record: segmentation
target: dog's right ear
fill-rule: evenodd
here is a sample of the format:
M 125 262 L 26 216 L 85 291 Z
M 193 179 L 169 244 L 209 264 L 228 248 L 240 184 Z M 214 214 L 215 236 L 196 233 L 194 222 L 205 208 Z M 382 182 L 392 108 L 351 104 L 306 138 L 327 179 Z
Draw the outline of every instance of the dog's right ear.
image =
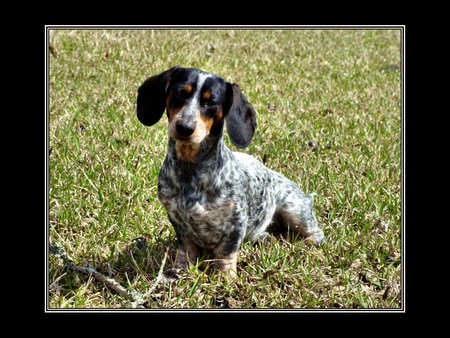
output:
M 165 109 L 166 92 L 169 84 L 172 73 L 179 67 L 176 66 L 158 75 L 153 76 L 147 79 L 138 89 L 137 102 L 137 116 L 140 122 L 149 127 L 159 121 L 162 116 Z

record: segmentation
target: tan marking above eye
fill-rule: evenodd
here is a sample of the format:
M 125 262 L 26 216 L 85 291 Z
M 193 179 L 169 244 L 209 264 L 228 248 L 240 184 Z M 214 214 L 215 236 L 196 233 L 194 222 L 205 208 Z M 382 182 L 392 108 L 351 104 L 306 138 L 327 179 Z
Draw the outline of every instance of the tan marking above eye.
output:
M 188 84 L 187 83 L 184 87 L 185 92 L 190 93 L 192 90 L 192 86 Z
M 211 97 L 211 92 L 207 91 L 205 91 L 202 96 L 204 98 L 202 99 L 209 100 Z

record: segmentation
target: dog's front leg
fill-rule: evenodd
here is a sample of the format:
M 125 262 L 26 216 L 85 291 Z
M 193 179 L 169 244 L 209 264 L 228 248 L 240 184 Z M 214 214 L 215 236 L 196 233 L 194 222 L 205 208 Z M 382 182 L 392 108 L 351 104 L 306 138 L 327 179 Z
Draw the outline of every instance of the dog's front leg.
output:
M 180 270 L 186 270 L 192 262 L 194 264 L 199 256 L 199 249 L 197 245 L 191 240 L 187 238 L 183 238 L 178 249 L 176 258 L 175 263 L 176 268 Z
M 175 261 L 175 267 L 165 270 L 164 274 L 167 279 L 171 280 L 177 280 L 181 271 L 188 269 L 190 264 L 195 262 L 199 256 L 199 250 L 197 245 L 187 238 L 183 238 L 183 239 L 179 241 L 179 246 L 177 250 Z
M 220 271 L 225 273 L 230 276 L 233 277 L 237 275 L 237 251 L 236 251 L 226 255 L 214 253 L 213 265 L 214 267 L 215 268 Z
M 236 231 L 230 234 L 227 239 L 213 250 L 214 259 L 213 262 L 213 266 L 217 269 L 231 276 L 236 276 L 237 272 L 237 265 L 238 251 L 240 247 L 243 240 L 243 235 L 240 231 Z

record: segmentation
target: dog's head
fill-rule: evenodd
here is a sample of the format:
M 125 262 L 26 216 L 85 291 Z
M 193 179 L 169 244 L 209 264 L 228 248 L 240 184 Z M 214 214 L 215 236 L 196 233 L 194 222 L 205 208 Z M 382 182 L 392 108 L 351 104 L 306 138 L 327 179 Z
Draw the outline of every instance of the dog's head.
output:
M 230 140 L 238 147 L 246 147 L 252 139 L 256 125 L 256 112 L 240 90 L 239 85 L 229 83 L 220 77 L 194 68 L 184 68 L 176 66 L 166 71 L 149 78 L 139 87 L 137 99 L 137 118 L 145 125 L 150 126 L 158 122 L 166 109 L 169 122 L 169 136 L 174 140 L 184 144 L 199 145 L 207 136 L 221 137 L 225 119 Z

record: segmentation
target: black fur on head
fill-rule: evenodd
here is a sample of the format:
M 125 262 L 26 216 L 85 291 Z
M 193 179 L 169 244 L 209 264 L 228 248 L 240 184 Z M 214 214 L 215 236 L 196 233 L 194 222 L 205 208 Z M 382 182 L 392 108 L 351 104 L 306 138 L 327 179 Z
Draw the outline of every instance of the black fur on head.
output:
M 223 96 L 222 99 L 216 98 L 218 102 L 222 102 L 223 111 L 228 133 L 233 144 L 241 148 L 248 146 L 252 139 L 256 126 L 256 112 L 241 91 L 238 85 L 229 83 L 217 76 L 212 76 L 210 78 L 223 83 L 218 88 L 224 85 L 224 90 L 216 92 Z M 197 69 L 189 68 L 183 68 L 176 66 L 170 69 L 149 78 L 139 87 L 137 99 L 137 116 L 140 122 L 147 126 L 155 124 L 162 116 L 166 107 L 166 100 L 169 92 L 177 84 L 170 82 L 179 81 L 177 75 L 179 74 L 184 76 L 190 72 L 203 72 Z M 221 135 L 221 130 L 224 126 L 222 121 L 212 129 L 214 135 Z
M 137 104 L 137 116 L 140 122 L 147 126 L 150 126 L 158 122 L 165 110 L 165 103 L 166 93 L 172 73 L 180 67 L 176 66 L 158 75 L 153 76 L 147 79 L 138 89 Z
M 251 104 L 249 103 L 237 84 L 231 84 L 227 83 L 227 96 L 231 98 L 229 110 L 226 119 L 227 130 L 233 144 L 241 148 L 247 147 L 251 141 L 256 127 L 256 113 Z

